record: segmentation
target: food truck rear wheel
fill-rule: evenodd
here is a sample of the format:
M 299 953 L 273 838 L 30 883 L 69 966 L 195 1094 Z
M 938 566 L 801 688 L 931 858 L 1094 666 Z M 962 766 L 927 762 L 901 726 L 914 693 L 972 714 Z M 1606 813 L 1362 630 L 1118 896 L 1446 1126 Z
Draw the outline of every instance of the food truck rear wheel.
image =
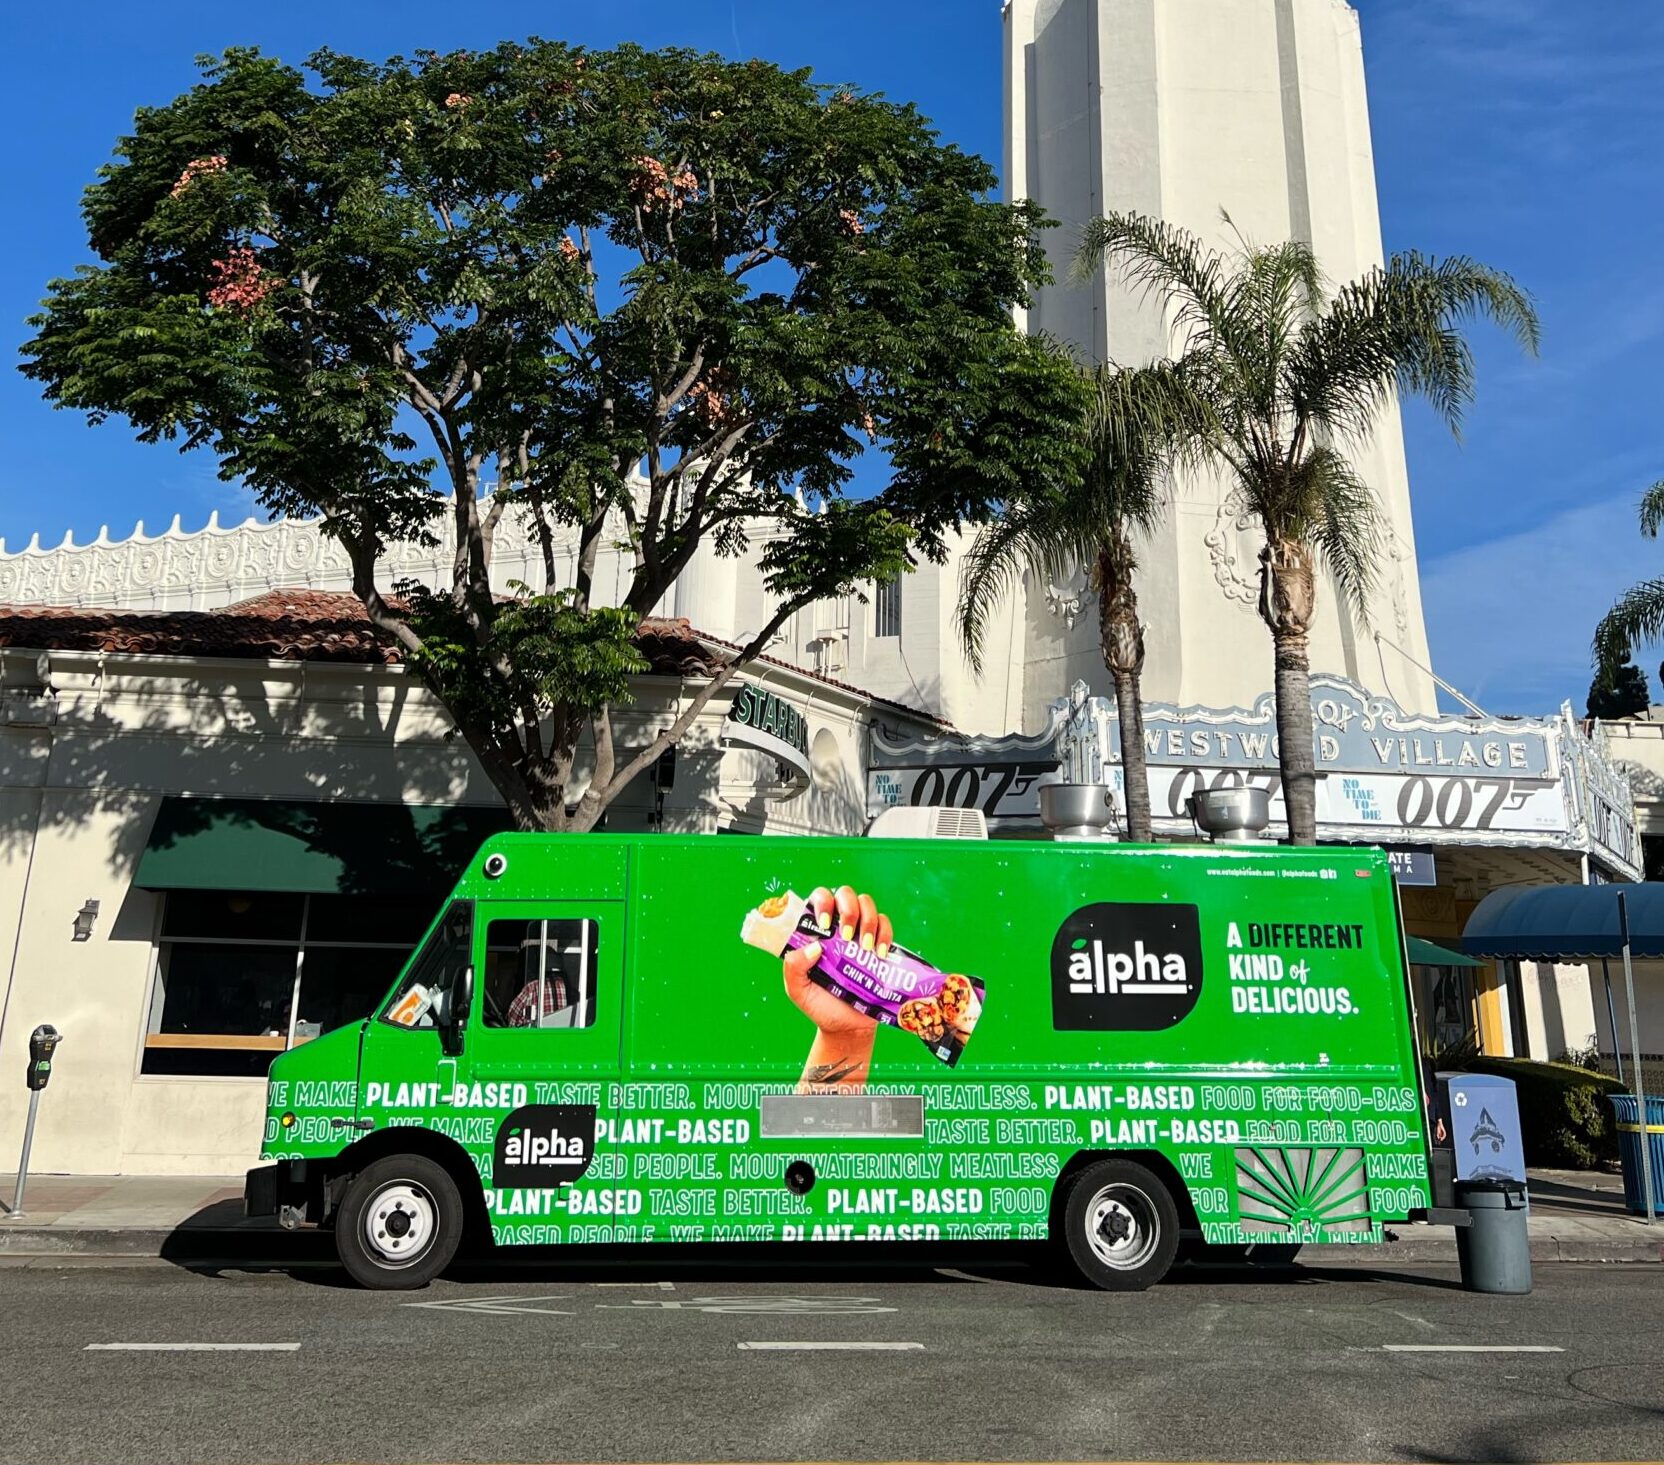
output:
M 355 1281 L 374 1290 L 403 1290 L 424 1287 L 448 1265 L 457 1250 L 464 1229 L 464 1211 L 460 1193 L 448 1170 L 428 1157 L 408 1154 L 387 1156 L 372 1162 L 350 1182 L 336 1218 L 335 1235 L 338 1258 Z
M 1134 1291 L 1147 1289 L 1169 1270 L 1180 1238 L 1177 1208 L 1167 1187 L 1148 1168 L 1130 1161 L 1113 1159 L 1095 1162 L 1074 1177 L 1064 1203 L 1064 1236 L 1072 1261 L 1086 1280 L 1105 1290 Z

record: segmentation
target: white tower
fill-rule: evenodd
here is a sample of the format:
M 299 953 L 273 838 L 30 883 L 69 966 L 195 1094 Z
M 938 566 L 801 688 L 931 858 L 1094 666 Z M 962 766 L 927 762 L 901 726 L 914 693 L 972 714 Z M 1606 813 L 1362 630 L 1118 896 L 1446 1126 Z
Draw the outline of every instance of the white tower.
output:
M 1383 263 L 1358 16 L 1343 0 L 1006 0 L 1006 175 L 1009 197 L 1036 200 L 1059 224 L 1047 241 L 1058 283 L 1043 291 L 1027 321 L 1093 358 L 1134 363 L 1168 353 L 1170 340 L 1160 308 L 1100 276 L 1083 286 L 1069 282 L 1069 267 L 1084 222 L 1107 211 L 1134 211 L 1174 222 L 1225 248 L 1235 241 L 1221 211 L 1253 242 L 1304 238 L 1335 285 Z M 1140 596 L 1149 649 L 1144 686 L 1148 701 L 1245 705 L 1272 687 L 1271 639 L 1256 614 L 1258 538 L 1219 478 L 1179 482 L 1165 523 L 1143 551 Z M 1341 673 L 1417 712 L 1436 709 L 1420 596 L 1400 422 L 1395 408 L 1383 414 L 1371 444 L 1353 459 L 1380 499 L 1390 532 L 1367 628 L 1357 623 L 1325 582 L 1312 638 L 1312 669 Z M 1077 677 L 1108 691 L 1090 611 L 1070 631 L 1045 608 L 1042 585 L 1030 591 L 1025 725 L 1032 726 Z

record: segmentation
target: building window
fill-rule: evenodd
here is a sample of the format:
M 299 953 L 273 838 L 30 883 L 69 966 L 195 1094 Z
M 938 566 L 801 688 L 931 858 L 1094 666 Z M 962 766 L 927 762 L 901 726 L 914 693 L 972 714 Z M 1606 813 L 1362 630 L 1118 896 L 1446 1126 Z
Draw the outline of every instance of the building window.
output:
M 140 1070 L 147 1075 L 263 1077 L 273 1056 L 322 1033 L 368 1016 L 390 986 L 428 920 L 432 908 L 412 900 L 251 892 L 177 891 L 167 895 Z
M 899 576 L 878 583 L 875 590 L 875 637 L 898 637 L 901 633 L 901 580 Z

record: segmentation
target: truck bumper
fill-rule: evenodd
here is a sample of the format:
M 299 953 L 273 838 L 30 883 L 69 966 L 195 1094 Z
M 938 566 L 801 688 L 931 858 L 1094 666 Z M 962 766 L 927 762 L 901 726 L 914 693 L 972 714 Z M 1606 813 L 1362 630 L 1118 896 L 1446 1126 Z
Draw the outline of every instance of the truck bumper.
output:
M 277 1214 L 278 1179 L 279 1163 L 250 1169 L 245 1177 L 244 1204 L 245 1216 L 252 1218 L 273 1216 Z
M 309 1184 L 306 1160 L 282 1161 L 248 1170 L 245 1177 L 244 1210 L 247 1218 L 281 1216 L 286 1211 L 306 1211 L 312 1188 Z

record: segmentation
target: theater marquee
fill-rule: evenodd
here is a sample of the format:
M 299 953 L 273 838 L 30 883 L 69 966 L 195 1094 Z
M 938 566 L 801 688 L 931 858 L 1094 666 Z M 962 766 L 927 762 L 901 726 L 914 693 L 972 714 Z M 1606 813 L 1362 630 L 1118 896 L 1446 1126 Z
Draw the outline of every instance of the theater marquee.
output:
M 1324 840 L 1397 845 L 1523 845 L 1588 851 L 1628 878 L 1639 878 L 1632 817 L 1623 780 L 1566 716 L 1559 719 L 1418 717 L 1342 678 L 1318 673 L 1312 680 L 1318 823 Z M 1110 698 L 1055 702 L 1052 726 L 1040 737 L 899 742 L 875 730 L 868 782 L 868 814 L 899 803 L 979 807 L 997 827 L 1038 823 L 1038 786 L 1062 780 L 1067 743 L 1085 743 L 1100 755 L 1104 780 L 1123 790 L 1118 718 Z M 1189 795 L 1205 789 L 1252 784 L 1269 793 L 1274 834 L 1286 818 L 1278 769 L 1273 698 L 1268 693 L 1246 710 L 1147 704 L 1144 735 L 1150 800 L 1157 834 L 1188 835 L 1195 831 L 1185 809 Z

